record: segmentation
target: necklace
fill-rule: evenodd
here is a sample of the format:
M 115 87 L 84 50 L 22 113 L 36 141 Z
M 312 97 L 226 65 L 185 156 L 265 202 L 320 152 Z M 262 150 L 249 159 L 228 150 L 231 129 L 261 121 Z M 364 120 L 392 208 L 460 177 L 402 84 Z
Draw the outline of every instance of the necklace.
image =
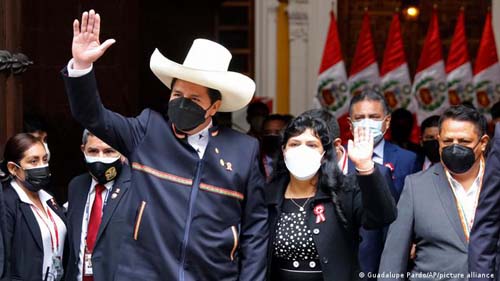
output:
M 296 203 L 294 199 L 290 198 L 291 202 L 298 207 L 300 212 L 303 212 L 304 210 L 304 208 L 309 200 L 312 198 L 310 197 L 308 198 L 307 199 L 302 206 L 297 203 Z

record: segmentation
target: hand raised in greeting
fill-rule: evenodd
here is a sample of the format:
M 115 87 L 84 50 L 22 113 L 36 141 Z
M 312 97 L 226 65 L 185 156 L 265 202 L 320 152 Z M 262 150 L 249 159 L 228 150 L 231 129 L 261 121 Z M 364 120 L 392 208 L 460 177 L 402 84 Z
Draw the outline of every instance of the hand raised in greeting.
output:
M 77 19 L 74 20 L 73 25 L 73 39 L 72 43 L 73 67 L 75 69 L 84 69 L 90 67 L 92 63 L 99 59 L 110 46 L 115 43 L 115 39 L 109 39 L 101 44 L 99 40 L 101 18 L 99 14 L 96 14 L 94 10 L 82 13 L 81 26 Z
M 353 131 L 354 140 L 348 140 L 348 155 L 351 160 L 354 164 L 358 171 L 366 171 L 372 169 L 374 164 L 372 159 L 374 142 L 372 134 L 369 128 L 359 127 L 355 127 Z

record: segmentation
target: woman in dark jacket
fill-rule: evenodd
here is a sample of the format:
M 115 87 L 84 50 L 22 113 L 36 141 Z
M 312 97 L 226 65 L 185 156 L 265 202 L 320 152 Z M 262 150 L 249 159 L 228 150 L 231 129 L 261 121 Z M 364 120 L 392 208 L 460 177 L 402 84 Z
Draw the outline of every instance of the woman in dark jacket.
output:
M 4 160 L 2 170 L 10 175 L 11 181 L 4 183 L 4 194 L 5 216 L 2 228 L 6 245 L 7 261 L 6 280 L 39 281 L 56 281 L 61 280 L 63 273 L 63 256 L 66 233 L 65 219 L 63 209 L 57 205 L 53 197 L 44 190 L 49 182 L 50 176 L 48 165 L 48 155 L 43 143 L 31 134 L 16 134 L 7 141 L 4 151 Z
M 348 146 L 349 157 L 356 166 L 357 174 L 344 176 L 338 168 L 332 142 L 329 136 L 327 126 L 322 120 L 303 114 L 292 121 L 286 129 L 282 142 L 282 149 L 275 167 L 275 171 L 267 189 L 266 199 L 269 207 L 270 226 L 271 230 L 268 255 L 268 280 L 307 281 L 332 280 L 338 281 L 359 279 L 364 276 L 359 271 L 357 252 L 359 240 L 358 233 L 360 226 L 368 228 L 378 228 L 391 223 L 396 217 L 396 207 L 386 182 L 372 161 L 373 145 L 373 138 L 369 130 L 357 127 L 354 131 L 354 141 L 350 140 Z

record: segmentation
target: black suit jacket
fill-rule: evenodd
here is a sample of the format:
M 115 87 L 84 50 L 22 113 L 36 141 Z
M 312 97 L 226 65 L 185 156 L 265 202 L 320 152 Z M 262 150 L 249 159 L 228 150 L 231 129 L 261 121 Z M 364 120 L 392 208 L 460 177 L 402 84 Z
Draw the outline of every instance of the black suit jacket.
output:
M 39 226 L 29 204 L 22 202 L 14 189 L 9 183 L 4 187 L 5 217 L 4 231 L 7 259 L 6 280 L 38 281 L 42 280 L 43 252 L 43 242 Z M 55 200 L 49 200 L 46 204 L 66 223 L 64 209 L 56 204 Z
M 345 228 L 339 219 L 332 201 L 331 194 L 320 187 L 308 205 L 306 220 L 308 226 L 314 233 L 313 237 L 316 248 L 320 257 L 321 266 L 324 280 L 358 280 L 360 268 L 358 262 L 358 229 L 363 226 L 369 229 L 378 228 L 388 225 L 395 220 L 397 212 L 395 202 L 391 194 L 387 183 L 378 168 L 372 174 L 363 176 L 351 174 L 344 178 L 344 193 L 339 196 L 342 208 L 349 225 Z M 272 247 L 279 218 L 289 177 L 282 177 L 279 181 L 269 183 L 266 189 L 266 200 L 269 208 L 270 234 L 268 253 L 268 278 L 275 267 L 272 263 Z M 316 223 L 316 218 L 313 212 L 314 206 L 324 204 L 326 220 L 320 223 Z
M 474 274 L 470 280 L 488 280 L 488 278 L 484 278 L 478 274 L 494 274 L 499 281 L 500 279 L 500 250 L 499 246 L 500 226 L 500 128 L 500 124 L 497 124 L 493 141 L 492 148 L 488 156 L 485 167 L 485 173 L 483 177 L 483 183 L 476 212 L 473 226 L 471 232 L 469 247 L 469 271 Z
M 125 235 L 132 236 L 133 218 L 128 210 L 131 190 L 129 190 L 130 182 L 130 166 L 124 164 L 121 172 L 119 176 L 116 180 L 107 198 L 103 211 L 102 221 L 97 234 L 92 260 L 94 277 L 95 281 L 106 281 L 113 280 L 121 254 L 120 248 Z M 68 192 L 68 227 L 69 255 L 68 266 L 66 272 L 66 280 L 72 281 L 77 280 L 78 273 L 79 253 L 81 244 L 82 222 L 84 215 L 87 198 L 91 185 L 92 179 L 89 173 L 85 173 L 72 179 L 69 185 Z
M 5 273 L 6 261 L 5 243 L 4 239 L 5 219 L 5 210 L 4 203 L 3 190 L 2 183 L 0 183 L 0 281 Z

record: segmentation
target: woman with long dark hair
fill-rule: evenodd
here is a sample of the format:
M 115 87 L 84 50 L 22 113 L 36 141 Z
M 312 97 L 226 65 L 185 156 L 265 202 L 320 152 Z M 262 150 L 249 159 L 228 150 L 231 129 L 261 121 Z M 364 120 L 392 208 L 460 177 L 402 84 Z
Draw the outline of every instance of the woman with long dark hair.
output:
M 344 176 L 338 167 L 332 142 L 329 135 L 326 123 L 307 114 L 303 114 L 294 119 L 285 130 L 282 142 L 282 150 L 277 160 L 273 175 L 266 191 L 270 222 L 269 262 L 268 273 L 269 280 L 306 281 L 333 280 L 355 280 L 364 277 L 359 271 L 357 252 L 359 240 L 358 233 L 360 226 L 368 228 L 379 228 L 392 222 L 396 217 L 396 207 L 386 182 L 372 161 L 373 147 L 373 138 L 369 130 L 357 127 L 354 131 L 354 140 L 349 140 L 348 153 L 357 170 L 356 174 Z
M 48 154 L 44 145 L 40 140 L 30 134 L 22 133 L 9 138 L 4 149 L 4 159 L 1 169 L 12 178 L 4 184 L 5 222 L 2 226 L 5 240 L 7 256 L 7 280 L 39 281 L 44 280 L 54 281 L 61 280 L 63 274 L 63 255 L 66 233 L 65 219 L 63 209 L 59 207 L 52 196 L 44 190 L 50 182 L 50 173 L 48 163 Z

